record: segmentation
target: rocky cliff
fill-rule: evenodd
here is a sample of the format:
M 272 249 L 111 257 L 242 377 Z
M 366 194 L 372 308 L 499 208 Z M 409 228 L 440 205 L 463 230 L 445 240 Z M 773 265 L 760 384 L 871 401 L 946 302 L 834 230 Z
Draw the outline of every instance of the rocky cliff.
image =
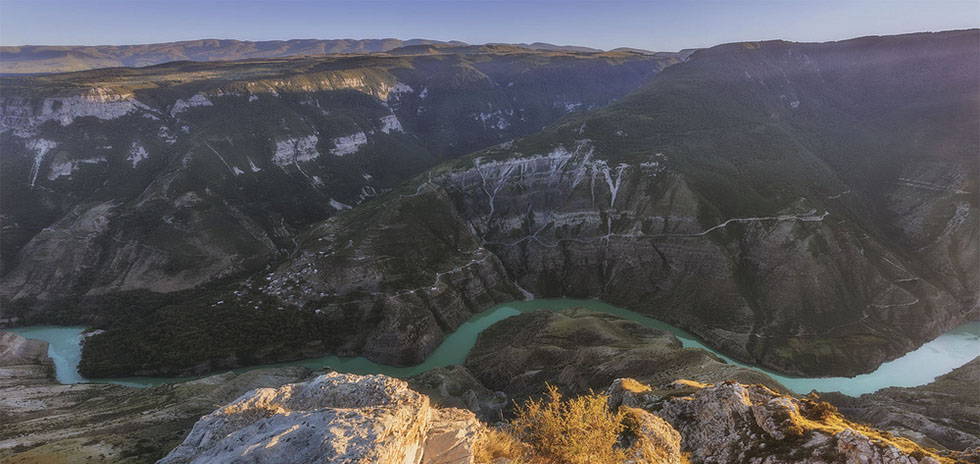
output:
M 42 341 L 25 339 L 15 334 L 7 332 L 0 332 L 0 388 L 15 386 L 47 383 L 53 382 L 55 377 L 53 361 L 47 356 L 48 344 Z
M 659 58 L 630 54 L 580 54 L 477 47 L 430 55 L 295 58 L 283 60 L 210 63 L 174 63 L 151 68 L 3 78 L 4 95 L 0 102 L 3 226 L 0 288 L 4 301 L 20 301 L 39 314 L 59 300 L 139 291 L 165 293 L 188 289 L 258 269 L 293 252 L 295 236 L 307 226 L 382 194 L 436 163 L 540 129 L 570 111 L 598 107 L 625 94 L 678 58 Z
M 493 55 L 414 57 L 412 73 L 397 67 L 335 73 L 301 60 L 309 75 L 183 93 L 165 112 L 178 119 L 200 118 L 201 132 L 189 124 L 191 159 L 181 150 L 167 161 L 185 175 L 155 181 L 174 188 L 121 209 L 111 198 L 67 211 L 55 226 L 40 227 L 2 280 L 6 293 L 20 298 L 24 314 L 44 312 L 31 300 L 54 293 L 108 294 L 123 289 L 176 289 L 270 265 L 220 288 L 202 289 L 178 305 L 142 304 L 143 311 L 120 311 L 96 321 L 108 330 L 88 343 L 83 366 L 90 375 L 199 371 L 326 352 L 357 354 L 392 364 L 417 363 L 465 319 L 492 304 L 525 296 L 598 298 L 679 325 L 732 357 L 796 375 L 851 375 L 866 372 L 978 314 L 976 271 L 980 266 L 977 190 L 980 116 L 978 30 L 857 39 L 824 44 L 773 42 L 729 44 L 698 51 L 611 105 L 567 116 L 544 130 L 438 165 L 409 161 L 405 150 L 372 157 L 366 151 L 414 133 L 427 153 L 449 155 L 469 141 L 469 148 L 503 141 L 523 115 L 506 100 L 539 93 L 538 108 L 564 113 L 582 99 L 541 92 L 549 78 L 519 83 Z M 4 135 L 23 144 L 20 174 L 27 192 L 35 158 L 51 178 L 50 138 L 41 134 L 24 143 L 13 128 Z M 234 122 L 217 103 L 296 105 L 279 123 L 288 136 L 266 127 L 269 112 Z M 624 88 L 641 64 L 556 56 L 554 64 L 583 59 Z M 334 92 L 309 100 L 301 90 L 329 84 L 358 92 Z M 236 183 L 271 172 L 280 177 L 252 191 Z M 143 153 L 127 141 L 127 163 L 127 170 Z M 259 209 L 246 199 L 258 191 L 269 200 Z M 470 85 L 501 97 L 485 103 Z M 140 82 L 145 76 L 125 72 L 119 82 Z M 194 168 L 204 160 L 221 175 Z M 37 111 L 61 115 L 53 102 Z M 231 163 L 227 153 L 253 153 Z M 598 101 L 613 99 L 591 86 Z M 38 192 L 37 204 L 56 200 Z M 78 161 L 70 171 L 95 166 Z M 95 261 L 94 272 L 75 272 Z M 550 66 L 537 77 L 557 76 Z M 199 340 L 222 340 L 205 348 Z M 392 113 L 405 132 L 395 131 Z
M 364 290 L 380 306 L 391 296 L 417 295 L 424 301 L 378 317 L 417 314 L 418 323 L 396 335 L 388 322 L 362 329 L 398 340 L 406 354 L 393 356 L 365 350 L 379 360 L 417 359 L 439 319 L 452 329 L 457 309 L 429 303 L 454 292 L 454 277 L 482 268 L 480 282 L 497 284 L 479 294 L 492 301 L 513 282 L 518 290 L 539 297 L 599 298 L 679 325 L 736 358 L 797 375 L 851 375 L 866 372 L 977 314 L 978 230 L 976 192 L 979 108 L 976 77 L 980 67 L 974 53 L 980 31 L 964 31 L 813 44 L 774 42 L 726 45 L 695 53 L 689 61 L 671 67 L 625 99 L 597 111 L 570 116 L 545 131 L 443 165 L 349 217 L 312 227 L 302 239 L 302 252 L 267 275 L 261 292 L 324 314 L 336 314 L 344 301 L 365 297 L 336 283 L 371 275 Z M 427 235 L 394 238 L 400 229 L 415 230 L 410 214 L 455 232 L 438 241 Z M 867 74 L 900 75 L 915 68 L 909 79 L 885 79 L 868 89 Z M 855 63 L 853 56 L 863 53 L 874 58 Z M 343 232 L 356 222 L 364 233 Z M 454 256 L 453 263 L 428 257 Z

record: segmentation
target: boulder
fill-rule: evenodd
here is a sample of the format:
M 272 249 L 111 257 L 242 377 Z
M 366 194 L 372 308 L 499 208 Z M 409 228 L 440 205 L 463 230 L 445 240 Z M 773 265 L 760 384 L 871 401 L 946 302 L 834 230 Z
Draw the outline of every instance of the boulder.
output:
M 305 382 L 254 390 L 199 420 L 182 444 L 161 460 L 160 464 L 241 462 L 266 463 L 291 462 L 324 463 L 357 462 L 452 464 L 473 462 L 472 447 L 483 426 L 471 412 L 453 409 L 440 410 L 431 407 L 428 397 L 409 389 L 405 382 L 381 375 L 360 376 L 351 374 L 329 373 Z

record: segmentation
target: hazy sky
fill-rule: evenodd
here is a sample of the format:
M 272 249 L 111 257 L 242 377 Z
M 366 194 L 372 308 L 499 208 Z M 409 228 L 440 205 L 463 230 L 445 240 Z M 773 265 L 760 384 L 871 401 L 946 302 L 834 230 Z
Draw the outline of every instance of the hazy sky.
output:
M 528 0 L 479 1 L 475 0 L 374 1 L 142 0 L 0 0 L 0 42 L 4 45 L 41 44 L 133 44 L 209 38 L 260 40 L 303 38 L 422 38 L 465 41 L 471 43 L 540 41 L 608 49 L 625 46 L 668 51 L 745 40 L 783 39 L 799 41 L 826 41 L 867 35 L 980 27 L 980 1 L 976 0 L 768 1 L 759 0 L 699 1 L 566 1 Z

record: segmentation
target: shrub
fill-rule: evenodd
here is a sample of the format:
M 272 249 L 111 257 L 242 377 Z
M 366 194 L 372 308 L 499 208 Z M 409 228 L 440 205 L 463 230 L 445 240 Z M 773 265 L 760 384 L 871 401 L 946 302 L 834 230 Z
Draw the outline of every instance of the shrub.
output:
M 494 428 L 490 429 L 479 438 L 474 447 L 474 460 L 478 463 L 494 463 L 501 459 L 509 460 L 510 464 L 529 464 L 523 457 L 532 453 L 528 446 L 520 441 L 508 430 Z
M 476 462 L 493 462 L 497 459 L 506 458 L 515 463 L 556 464 L 602 464 L 623 463 L 627 458 L 627 451 L 618 445 L 620 434 L 624 429 L 624 415 L 622 411 L 614 412 L 609 409 L 606 395 L 592 393 L 567 400 L 559 393 L 556 387 L 549 385 L 543 399 L 529 400 L 515 409 L 516 415 L 506 430 L 493 430 L 487 433 L 476 446 Z
M 836 407 L 829 403 L 824 401 L 810 401 L 804 412 L 804 416 L 808 419 L 818 421 L 825 421 L 831 418 L 840 415 Z

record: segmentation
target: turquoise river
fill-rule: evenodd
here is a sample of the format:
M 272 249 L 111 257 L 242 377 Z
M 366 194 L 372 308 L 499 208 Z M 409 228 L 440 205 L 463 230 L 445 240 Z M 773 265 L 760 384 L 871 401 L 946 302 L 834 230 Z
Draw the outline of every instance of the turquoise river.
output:
M 888 386 L 915 386 L 925 384 L 980 355 L 980 321 L 970 322 L 957 327 L 898 359 L 883 364 L 874 372 L 850 378 L 840 377 L 805 378 L 789 377 L 738 362 L 713 350 L 692 334 L 655 319 L 594 300 L 558 299 L 542 299 L 501 304 L 475 315 L 451 334 L 420 364 L 408 367 L 398 367 L 379 364 L 362 357 L 349 358 L 330 356 L 237 369 L 236 372 L 279 366 L 304 366 L 312 369 L 329 368 L 342 372 L 361 374 L 379 373 L 397 377 L 408 377 L 433 368 L 462 364 L 480 333 L 496 322 L 521 313 L 539 310 L 560 310 L 572 307 L 582 307 L 614 315 L 637 322 L 647 327 L 669 331 L 681 341 L 684 347 L 706 349 L 728 362 L 762 371 L 795 392 L 803 394 L 812 391 L 838 391 L 851 395 L 869 393 Z M 81 355 L 81 337 L 84 327 L 33 326 L 8 330 L 28 338 L 47 341 L 50 345 L 48 353 L 55 363 L 57 380 L 63 383 L 99 382 L 136 386 L 147 386 L 183 381 L 189 378 L 162 378 L 140 377 L 104 379 L 86 379 L 79 375 L 77 368 Z

